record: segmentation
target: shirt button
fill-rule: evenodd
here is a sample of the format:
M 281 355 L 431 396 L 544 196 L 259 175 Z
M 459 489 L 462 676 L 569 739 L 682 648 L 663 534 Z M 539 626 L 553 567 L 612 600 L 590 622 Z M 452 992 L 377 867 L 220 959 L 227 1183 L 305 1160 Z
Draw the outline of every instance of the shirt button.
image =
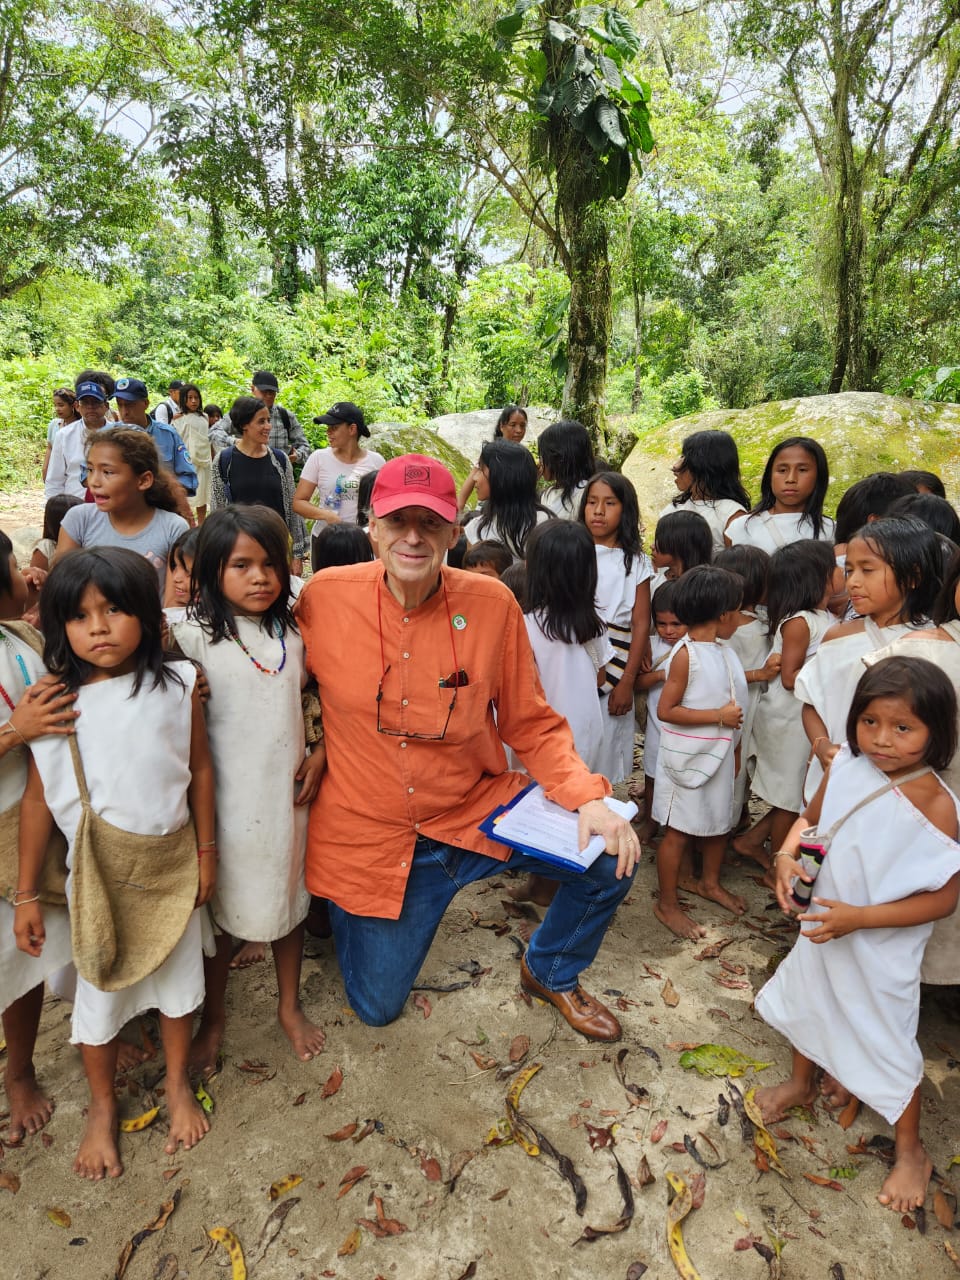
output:
M 400 748 L 402 749 L 406 749 L 408 743 L 404 741 L 400 743 Z
M 403 623 L 405 624 L 409 623 L 409 617 L 404 617 L 403 619 Z
M 412 787 L 408 787 L 408 794 L 413 794 L 414 792 L 414 787 L 410 786 Z
M 414 824 L 416 830 L 420 830 L 420 828 L 421 824 L 418 822 Z
M 406 869 L 408 865 L 406 861 L 403 861 L 400 863 L 401 869 Z
M 404 698 L 402 701 L 402 705 L 405 706 L 409 705 L 409 704 L 408 700 Z
M 401 656 L 405 659 L 409 659 L 410 655 L 408 652 L 404 652 Z

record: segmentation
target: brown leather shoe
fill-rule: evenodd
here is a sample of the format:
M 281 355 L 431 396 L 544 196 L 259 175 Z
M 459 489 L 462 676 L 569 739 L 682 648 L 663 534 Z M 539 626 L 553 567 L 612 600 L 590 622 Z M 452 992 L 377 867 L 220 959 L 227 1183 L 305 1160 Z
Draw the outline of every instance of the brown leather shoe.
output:
M 525 959 L 520 960 L 520 984 L 523 990 L 553 1005 L 574 1030 L 591 1040 L 613 1042 L 620 1040 L 622 1031 L 620 1023 L 609 1009 L 590 995 L 578 984 L 573 990 L 566 992 L 557 992 L 544 987 L 533 977 L 528 968 Z

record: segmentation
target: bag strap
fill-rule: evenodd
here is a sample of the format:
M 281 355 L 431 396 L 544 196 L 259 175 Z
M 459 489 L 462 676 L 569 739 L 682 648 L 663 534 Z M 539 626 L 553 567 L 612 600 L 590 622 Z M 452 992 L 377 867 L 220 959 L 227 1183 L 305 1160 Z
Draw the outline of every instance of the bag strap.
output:
M 913 771 L 898 780 L 888 782 L 862 798 L 841 817 L 834 822 L 822 838 L 824 842 L 829 843 L 843 824 L 858 811 L 890 791 L 932 772 L 931 766 L 924 766 Z
M 771 537 L 779 549 L 784 548 L 787 544 L 783 535 L 776 523 L 773 514 L 768 511 L 763 514 L 763 523 L 768 530 Z
M 865 617 L 862 620 L 864 624 L 864 630 L 871 641 L 874 650 L 884 647 L 889 641 L 881 629 L 876 623 L 873 618 Z
M 947 620 L 940 624 L 942 630 L 946 631 L 956 643 L 960 644 L 960 620 Z
M 72 762 L 82 807 L 90 808 L 90 797 L 77 741 L 76 734 L 72 733 L 68 738 Z
M 731 702 L 736 702 L 735 691 L 734 677 L 728 653 L 725 649 L 723 645 L 718 645 L 727 672 L 729 691 L 729 698 Z
M 43 658 L 43 636 L 30 624 L 23 621 L 4 621 L 2 625 L 4 629 L 31 648 L 39 657 Z

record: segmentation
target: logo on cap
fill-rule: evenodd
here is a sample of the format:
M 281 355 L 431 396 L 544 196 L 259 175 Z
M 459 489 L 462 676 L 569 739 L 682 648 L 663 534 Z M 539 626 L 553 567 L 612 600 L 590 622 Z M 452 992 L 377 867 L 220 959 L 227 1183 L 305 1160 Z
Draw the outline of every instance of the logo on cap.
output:
M 431 473 L 429 467 L 418 465 L 406 465 L 404 471 L 404 485 L 421 485 L 429 487 L 431 482 Z

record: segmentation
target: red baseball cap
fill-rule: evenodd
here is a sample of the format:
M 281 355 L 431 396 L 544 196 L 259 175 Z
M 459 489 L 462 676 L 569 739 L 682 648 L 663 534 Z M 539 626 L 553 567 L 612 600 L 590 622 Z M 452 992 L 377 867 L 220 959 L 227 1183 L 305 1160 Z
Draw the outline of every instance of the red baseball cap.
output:
M 377 473 L 371 497 L 371 507 L 375 517 L 388 515 L 403 508 L 417 506 L 428 509 L 450 523 L 456 523 L 458 512 L 456 483 L 450 471 L 437 460 L 423 455 L 411 454 L 396 457 L 387 462 Z

